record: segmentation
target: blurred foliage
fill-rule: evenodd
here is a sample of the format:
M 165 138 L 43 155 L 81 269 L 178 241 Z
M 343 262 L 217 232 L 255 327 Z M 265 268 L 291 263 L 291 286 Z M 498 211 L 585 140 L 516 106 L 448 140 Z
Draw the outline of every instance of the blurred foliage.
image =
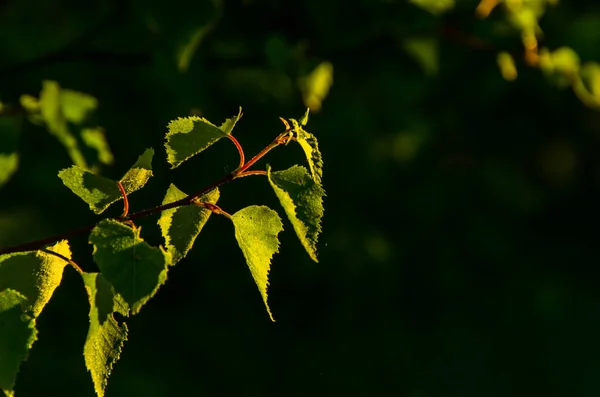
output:
M 188 257 L 172 270 L 169 281 L 140 315 L 133 319 L 120 361 L 115 366 L 105 395 L 262 395 L 388 395 L 414 397 L 523 396 L 598 396 L 600 301 L 596 227 L 600 192 L 600 6 L 596 0 L 567 1 L 379 0 L 285 2 L 281 0 L 74 1 L 8 0 L 0 4 L 0 162 L 9 160 L 13 170 L 0 176 L 0 247 L 34 240 L 98 221 L 81 201 L 64 187 L 56 173 L 74 162 L 58 139 L 33 123 L 42 88 L 86 94 L 67 106 L 98 105 L 83 126 L 71 120 L 56 127 L 74 137 L 85 161 L 97 174 L 117 180 L 147 147 L 155 148 L 154 179 L 131 200 L 133 211 L 159 204 L 171 182 L 184 191 L 197 191 L 237 166 L 237 154 L 230 142 L 221 141 L 180 169 L 170 170 L 162 149 L 168 121 L 190 115 L 216 120 L 227 118 L 241 105 L 245 114 L 235 131 L 250 156 L 283 131 L 278 117 L 296 117 L 309 97 L 322 109 L 311 118 L 311 132 L 318 137 L 327 171 L 322 180 L 327 193 L 318 265 L 311 262 L 285 222 L 281 252 L 272 260 L 269 301 L 278 323 L 268 321 L 227 220 L 210 219 Z M 19 374 L 15 395 L 95 395 L 81 356 L 89 308 L 84 287 L 73 272 L 66 269 L 62 283 L 36 323 L 41 336 Z M 220 206 L 230 213 L 257 203 L 279 208 L 266 180 L 247 178 L 222 188 Z M 289 144 L 265 160 L 277 170 L 302 161 L 303 151 Z M 74 256 L 85 271 L 95 271 L 87 236 L 70 241 Z M 163 243 L 154 218 L 141 223 L 147 242 Z M 90 144 L 83 130 L 102 125 L 106 144 Z M 113 161 L 102 161 L 99 147 L 110 148 Z M 57 121 L 75 114 L 57 106 Z

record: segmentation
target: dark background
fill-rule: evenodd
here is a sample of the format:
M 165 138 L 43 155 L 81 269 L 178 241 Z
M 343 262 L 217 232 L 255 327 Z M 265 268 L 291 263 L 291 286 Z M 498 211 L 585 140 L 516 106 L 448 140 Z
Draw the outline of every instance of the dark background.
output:
M 569 89 L 559 89 L 540 72 L 517 59 L 518 80 L 505 82 L 498 69 L 495 50 L 481 49 L 464 37 L 478 37 L 498 49 L 521 51 L 518 32 L 499 28 L 505 17 L 500 9 L 483 21 L 473 15 L 477 1 L 462 1 L 441 17 L 403 1 L 250 0 L 246 1 L 127 1 L 23 0 L 0 2 L 0 101 L 18 105 L 20 94 L 38 95 L 45 78 L 99 98 L 98 123 L 105 128 L 116 162 L 101 173 L 117 180 L 148 146 L 156 149 L 153 180 L 130 198 L 133 212 L 159 203 L 171 181 L 186 192 L 196 191 L 237 167 L 237 153 L 225 139 L 174 171 L 168 168 L 163 143 L 167 122 L 194 111 L 218 124 L 242 107 L 245 115 L 234 132 L 250 156 L 283 131 L 278 116 L 299 118 L 305 109 L 296 80 L 324 60 L 334 64 L 334 83 L 319 112 L 314 112 L 306 129 L 318 137 L 324 160 L 325 212 L 318 264 L 312 263 L 285 222 L 281 252 L 273 260 L 269 301 L 277 323 L 271 323 L 226 218 L 212 216 L 188 257 L 169 272 L 169 281 L 138 315 L 128 320 L 130 337 L 106 387 L 106 396 L 287 396 L 332 395 L 427 397 L 536 396 L 600 396 L 600 309 L 598 235 L 600 184 L 600 113 L 585 107 Z M 60 233 L 98 220 L 81 200 L 64 187 L 56 173 L 72 164 L 62 145 L 44 129 L 25 121 L 19 140 L 21 168 L 0 192 L 0 248 Z M 81 355 L 88 327 L 88 300 L 79 276 L 67 267 L 63 281 L 38 321 L 39 337 L 17 378 L 16 396 L 94 396 L 93 386 Z M 572 46 L 584 60 L 600 61 L 600 5 L 591 0 L 550 7 L 541 22 L 546 47 Z M 220 206 L 231 213 L 251 204 L 266 204 L 283 213 L 264 178 L 250 177 L 222 187 Z M 438 74 L 427 73 L 401 43 L 415 37 L 432 38 L 439 44 Z M 215 23 L 194 54 L 188 72 L 178 72 L 174 52 L 193 29 Z M 291 146 L 276 150 L 266 161 L 279 170 L 302 161 L 301 149 Z M 86 236 L 71 239 L 74 257 L 85 270 L 95 270 Z M 153 216 L 140 222 L 145 237 L 155 244 L 162 243 Z M 117 204 L 106 213 L 117 216 L 121 210 Z

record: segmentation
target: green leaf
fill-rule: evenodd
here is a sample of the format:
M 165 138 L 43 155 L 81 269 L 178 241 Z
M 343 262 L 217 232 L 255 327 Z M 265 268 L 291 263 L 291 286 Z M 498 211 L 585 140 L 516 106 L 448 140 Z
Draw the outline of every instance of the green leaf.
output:
M 434 15 L 440 15 L 448 11 L 453 8 L 454 8 L 455 4 L 455 0 L 409 0 L 410 2 L 423 9 Z
M 91 95 L 68 89 L 60 89 L 60 106 L 65 118 L 69 121 L 75 124 L 82 124 L 89 116 L 89 115 L 95 111 L 97 107 L 97 100 Z
M 20 364 L 26 360 L 28 353 L 36 339 L 35 319 L 41 312 L 52 296 L 54 291 L 61 281 L 63 271 L 66 261 L 54 255 L 41 251 L 8 254 L 0 256 L 0 389 L 4 390 L 6 395 L 10 396 Z M 68 242 L 64 240 L 47 249 L 71 259 L 71 255 Z
M 210 210 L 194 205 L 185 205 L 163 211 L 158 221 L 162 234 L 165 240 L 165 246 L 167 250 L 172 256 L 174 264 L 184 258 L 192 247 L 195 240 L 205 224 L 208 220 L 211 214 Z M 171 183 L 161 204 L 168 204 L 189 196 L 172 184 Z M 199 197 L 196 201 L 203 202 L 208 202 L 215 205 L 218 200 L 220 195 L 219 189 L 215 189 Z
M 230 134 L 233 128 L 241 116 L 241 107 L 238 115 L 226 120 L 221 127 L 217 127 L 206 119 L 194 116 L 183 118 L 179 118 L 170 122 L 168 126 L 168 131 L 165 137 L 166 141 L 165 145 L 167 154 L 168 161 L 174 169 L 186 160 L 208 148 L 208 147 Z
M 24 310 L 32 313 L 36 318 L 50 299 L 54 291 L 61 281 L 64 268 L 66 261 L 54 255 L 41 251 L 31 251 L 8 254 L 0 256 L 0 291 L 8 289 L 14 289 L 27 298 L 27 304 Z M 70 259 L 71 254 L 68 242 L 64 240 L 47 249 Z
M 2 146 L 0 149 L 0 187 L 8 181 L 17 170 L 19 162 L 19 156 L 17 152 L 18 144 L 18 140 L 21 128 L 21 120 L 17 117 L 0 117 L 0 135 L 2 138 Z
M 138 313 L 140 309 L 157 291 L 160 286 L 167 280 L 167 268 L 171 261 L 171 255 L 161 248 L 153 247 L 146 243 L 140 236 L 141 228 L 134 228 L 114 220 L 103 220 L 92 230 L 89 240 L 93 247 L 93 257 L 104 277 L 114 288 L 115 292 L 123 297 L 124 301 L 131 307 L 132 314 Z
M 11 289 L 0 290 L 0 388 L 6 396 L 14 396 L 13 390 L 18 371 L 22 362 L 26 360 L 28 353 L 36 339 L 37 332 L 35 328 L 35 320 L 29 315 L 24 313 L 22 306 L 27 303 L 28 298 L 15 290 Z
M 99 162 L 108 165 L 113 164 L 114 158 L 109 146 L 106 140 L 105 134 L 103 129 L 98 127 L 94 128 L 86 128 L 82 129 L 81 134 L 82 139 L 86 146 L 87 146 L 97 151 L 98 157 Z
M 323 100 L 325 99 L 329 92 L 330 88 L 333 83 L 333 67 L 332 63 L 325 61 L 316 66 L 315 69 L 306 76 L 299 79 L 299 85 L 302 93 L 304 105 L 317 112 L 321 109 Z
M 122 185 L 127 194 L 130 194 L 142 188 L 153 174 L 151 164 L 155 149 L 149 148 L 141 155 L 133 166 L 126 173 L 121 180 Z
M 76 165 L 70 168 L 61 170 L 57 175 L 70 190 L 88 204 L 90 209 L 97 214 L 104 212 L 111 204 L 122 198 L 121 193 L 116 182 L 112 180 L 92 173 Z
M 306 168 L 301 166 L 296 165 L 284 171 L 271 172 L 270 166 L 267 166 L 267 173 L 269 181 L 296 233 L 300 241 L 311 258 L 318 263 L 317 254 L 317 243 L 318 237 L 321 231 L 321 221 L 324 211 L 322 198 L 325 194 L 323 188 L 311 178 Z
M 438 74 L 439 68 L 439 40 L 435 38 L 423 37 L 415 37 L 413 38 L 408 38 L 403 40 L 402 45 L 403 49 L 419 64 L 428 76 L 434 76 Z
M 302 127 L 308 123 L 309 110 L 308 108 L 306 112 L 299 122 L 295 119 L 289 119 L 289 121 L 292 125 L 291 128 L 296 138 L 296 142 L 298 142 L 302 148 L 305 154 L 313 179 L 320 184 L 322 179 L 323 167 L 322 155 L 318 147 L 318 143 L 316 137 L 312 134 L 304 130 Z
M 115 362 L 119 359 L 123 345 L 127 338 L 128 329 L 125 323 L 119 325 L 114 317 L 114 313 L 117 312 L 124 316 L 128 316 L 128 307 L 120 295 L 115 294 L 113 288 L 100 273 L 84 273 L 82 276 L 90 304 L 90 310 L 89 314 L 90 326 L 84 346 L 84 355 L 86 366 L 92 377 L 96 393 L 99 397 L 103 397 L 108 378 Z
M 116 182 L 108 178 L 96 175 L 77 166 L 73 166 L 70 168 L 61 170 L 58 175 L 65 185 L 75 194 L 88 204 L 90 208 L 94 213 L 99 214 L 103 212 L 113 203 L 123 198 Z M 124 190 L 128 195 L 142 188 L 153 174 L 151 167 L 151 163 L 154 152 L 154 149 L 147 149 L 138 159 L 134 165 L 128 170 L 121 180 Z
M 40 94 L 39 105 L 41 114 L 50 132 L 57 137 L 57 138 L 66 149 L 74 164 L 86 169 L 88 168 L 87 163 L 78 145 L 76 138 L 69 130 L 61 102 L 61 90 L 59 84 L 55 81 L 44 81 L 42 90 Z
M 268 276 L 270 269 L 270 264 L 273 254 L 278 252 L 279 244 L 277 237 L 279 233 L 284 229 L 280 218 L 275 211 L 265 206 L 258 206 L 254 205 L 245 208 L 232 215 L 232 220 L 234 224 L 236 240 L 243 253 L 252 275 L 262 297 L 268 313 L 272 321 L 274 320 L 267 301 Z

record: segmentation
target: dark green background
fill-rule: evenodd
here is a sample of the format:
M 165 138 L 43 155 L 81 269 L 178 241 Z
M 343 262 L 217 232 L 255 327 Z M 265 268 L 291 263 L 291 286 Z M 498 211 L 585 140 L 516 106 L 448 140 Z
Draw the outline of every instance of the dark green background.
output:
M 118 179 L 147 147 L 155 147 L 155 178 L 131 199 L 133 212 L 159 203 L 171 181 L 187 193 L 205 186 L 236 167 L 238 154 L 225 139 L 172 172 L 168 167 L 162 142 L 168 121 L 196 110 L 216 124 L 243 107 L 244 117 L 233 132 L 251 156 L 283 130 L 278 116 L 299 118 L 305 109 L 295 79 L 323 60 L 334 65 L 334 83 L 320 113 L 313 114 L 307 128 L 318 137 L 324 159 L 325 215 L 320 243 L 320 264 L 311 263 L 286 222 L 281 251 L 272 262 L 270 301 L 277 323 L 270 322 L 227 219 L 215 216 L 209 221 L 188 258 L 171 270 L 167 283 L 137 317 L 129 319 L 130 337 L 109 381 L 106 396 L 288 396 L 333 395 L 431 397 L 600 396 L 600 296 L 599 285 L 600 113 L 587 108 L 567 89 L 559 90 L 537 70 L 518 62 L 519 76 L 513 83 L 502 80 L 493 51 L 475 49 L 449 31 L 480 37 L 498 48 L 520 52 L 519 34 L 496 29 L 504 17 L 498 9 L 488 21 L 474 18 L 475 1 L 463 1 L 441 18 L 402 1 L 278 0 L 223 1 L 219 22 L 198 48 L 187 73 L 177 72 L 174 50 L 193 28 L 201 27 L 217 14 L 213 3 L 205 1 L 135 1 L 16 0 L 0 2 L 0 101 L 17 105 L 20 94 L 38 95 L 44 78 L 56 80 L 64 87 L 92 94 L 99 99 L 98 123 L 104 127 L 117 162 L 101 174 Z M 99 219 L 56 177 L 59 170 L 72 165 L 63 147 L 43 129 L 26 122 L 19 140 L 21 166 L 11 181 L 0 190 L 0 247 L 68 231 Z M 78 274 L 66 268 L 62 284 L 38 321 L 39 337 L 17 380 L 17 396 L 94 396 L 92 384 L 81 353 L 87 330 L 88 299 Z M 541 22 L 547 47 L 572 46 L 584 60 L 600 61 L 600 5 L 590 0 L 550 7 Z M 251 176 L 223 187 L 220 205 L 230 213 L 250 204 L 266 204 L 282 212 L 265 179 Z M 421 36 L 439 39 L 439 75 L 429 76 L 401 46 L 403 40 Z M 265 160 L 280 170 L 303 160 L 299 147 L 280 148 Z M 95 269 L 86 235 L 71 240 L 75 259 L 86 271 Z M 149 242 L 161 243 L 154 216 L 139 222 Z M 297 54 L 292 50 L 302 43 L 306 50 Z M 405 142 L 414 143 L 414 151 L 406 151 Z M 118 205 L 107 214 L 119 215 Z

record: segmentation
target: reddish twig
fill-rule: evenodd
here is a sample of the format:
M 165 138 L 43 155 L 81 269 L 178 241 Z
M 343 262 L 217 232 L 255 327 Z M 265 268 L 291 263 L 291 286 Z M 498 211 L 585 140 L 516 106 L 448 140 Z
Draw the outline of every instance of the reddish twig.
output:
M 122 185 L 121 181 L 117 181 L 117 184 L 123 198 L 124 204 L 123 215 L 122 213 L 121 218 L 126 218 L 129 212 L 129 206 L 128 197 Z

